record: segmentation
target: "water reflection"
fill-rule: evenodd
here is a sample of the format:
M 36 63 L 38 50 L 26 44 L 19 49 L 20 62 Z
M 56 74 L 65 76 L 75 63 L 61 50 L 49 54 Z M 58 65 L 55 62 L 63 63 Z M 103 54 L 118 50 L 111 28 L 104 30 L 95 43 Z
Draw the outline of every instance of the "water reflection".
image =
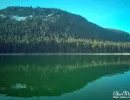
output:
M 130 66 L 130 56 L 0 56 L 0 94 L 6 94 L 6 96 L 20 97 L 47 96 L 60 96 L 67 93 L 71 93 L 75 91 L 81 90 L 83 87 L 87 86 L 91 83 L 96 82 L 94 81 L 105 76 L 112 76 L 119 73 L 123 73 L 129 70 Z
M 18 83 L 17 83 L 16 84 L 12 86 L 12 88 L 17 89 L 24 89 L 28 87 L 24 84 Z

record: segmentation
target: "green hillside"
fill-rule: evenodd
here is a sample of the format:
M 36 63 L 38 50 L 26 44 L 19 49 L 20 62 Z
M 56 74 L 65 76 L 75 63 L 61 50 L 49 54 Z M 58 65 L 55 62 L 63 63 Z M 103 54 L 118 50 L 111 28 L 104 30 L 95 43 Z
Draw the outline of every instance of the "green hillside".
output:
M 109 29 L 103 28 L 91 22 L 79 15 L 73 14 L 70 13 L 59 9 L 51 8 L 44 8 L 36 7 L 38 8 L 26 7 L 8 7 L 0 10 L 0 53 L 28 53 L 43 52 L 41 53 L 50 52 L 129 52 L 130 50 L 130 34 L 125 32 L 112 29 Z

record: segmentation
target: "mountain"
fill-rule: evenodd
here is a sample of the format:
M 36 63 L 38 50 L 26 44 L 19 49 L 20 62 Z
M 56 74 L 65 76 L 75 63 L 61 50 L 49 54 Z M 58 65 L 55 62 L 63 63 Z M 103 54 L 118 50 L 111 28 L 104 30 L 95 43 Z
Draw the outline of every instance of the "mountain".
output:
M 109 52 L 107 51 L 116 52 L 121 50 L 121 49 L 117 50 L 113 49 L 118 47 L 119 43 L 116 44 L 113 42 L 130 42 L 130 34 L 126 32 L 120 31 L 114 30 L 116 29 L 111 29 L 103 28 L 89 21 L 83 17 L 79 15 L 73 14 L 63 10 L 52 8 L 44 8 L 36 7 L 38 8 L 26 7 L 17 7 L 11 6 L 0 10 L 0 46 L 1 44 L 0 52 L 31 52 L 43 52 Z M 105 46 L 109 44 L 111 44 L 109 49 L 107 49 L 106 51 Z M 126 49 L 122 49 L 122 53 L 123 51 L 129 51 L 129 48 L 124 48 Z M 123 48 L 124 44 L 120 43 L 120 47 Z M 98 51 L 97 49 L 91 50 L 96 47 L 96 49 L 99 45 L 99 47 Z M 130 47 L 127 43 L 125 46 Z M 104 42 L 102 41 L 106 41 L 106 44 Z M 101 47 L 104 48 L 104 49 L 101 49 Z M 44 48 L 46 47 L 47 49 Z M 39 48 L 38 50 L 36 49 Z
M 40 32 L 36 32 L 32 34 L 42 34 L 43 32 L 53 34 L 60 34 L 65 33 L 69 35 L 72 35 L 78 38 L 88 38 L 100 40 L 117 41 L 130 41 L 130 36 L 128 33 L 120 31 L 121 32 L 106 29 L 99 26 L 89 21 L 81 16 L 64 11 L 59 9 L 49 8 L 42 8 L 36 7 L 38 8 L 26 7 L 7 7 L 7 8 L 0 10 L 0 15 L 3 16 L 11 18 L 12 20 L 15 19 L 14 23 L 22 23 L 16 21 L 22 21 L 23 24 L 27 24 L 28 26 L 26 27 L 30 28 L 32 26 L 28 23 L 25 22 L 30 21 L 31 21 L 37 24 L 38 25 L 37 30 Z M 15 34 L 17 34 L 16 31 L 16 30 L 11 31 Z M 16 27 L 22 27 L 19 25 L 13 26 Z M 20 34 L 21 34 L 20 30 L 19 33 Z M 32 30 L 31 28 L 30 30 Z M 8 22 L 7 23 L 8 25 Z

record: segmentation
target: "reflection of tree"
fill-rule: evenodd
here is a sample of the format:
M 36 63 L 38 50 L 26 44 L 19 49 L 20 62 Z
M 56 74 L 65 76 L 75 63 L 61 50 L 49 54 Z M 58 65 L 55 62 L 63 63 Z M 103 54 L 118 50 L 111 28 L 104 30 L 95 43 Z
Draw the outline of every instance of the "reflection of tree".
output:
M 92 58 L 87 56 L 88 57 L 82 56 L 74 57 L 68 56 L 70 57 L 63 57 L 59 56 L 61 57 L 55 57 L 55 59 L 58 58 L 63 59 L 58 62 L 56 59 L 54 64 L 53 60 L 51 65 L 49 62 L 51 61 L 46 62 L 42 62 L 42 60 L 38 59 L 34 62 L 34 56 L 33 58 L 32 56 L 30 61 L 27 56 L 26 60 L 29 62 L 22 62 L 22 60 L 26 57 L 20 57 L 23 59 L 17 59 L 13 60 L 7 57 L 6 58 L 2 58 L 0 59 L 5 59 L 5 61 L 14 61 L 13 63 L 9 62 L 10 63 L 1 62 L 0 73 L 0 89 L 1 89 L 0 93 L 2 94 L 6 94 L 10 96 L 30 97 L 31 96 L 54 96 L 59 95 L 77 90 L 81 89 L 84 86 L 88 83 L 93 81 L 103 76 L 108 75 L 119 73 L 129 70 L 130 61 L 126 55 L 126 57 L 122 56 L 116 56 L 113 58 L 104 56 L 99 58 L 95 56 L 92 61 Z M 12 88 L 10 88 L 16 84 L 17 83 L 26 84 L 27 88 L 20 89 L 16 89 Z M 49 58 L 54 59 L 54 58 L 49 56 L 49 57 L 44 56 L 40 58 L 44 59 L 49 60 Z M 73 62 L 71 64 L 70 60 L 71 61 Z
M 43 66 L 49 66 L 54 67 L 58 65 L 61 66 L 73 66 L 77 65 L 77 64 L 81 66 L 81 65 L 86 64 L 90 64 L 94 62 L 97 63 L 101 63 L 99 62 L 103 63 L 104 62 L 111 63 L 119 61 L 120 62 L 124 61 L 128 61 L 130 58 L 129 56 L 95 56 L 97 55 L 93 56 L 92 55 L 88 56 L 90 55 L 86 56 L 60 56 L 61 55 L 57 56 L 56 55 L 54 56 L 49 56 L 45 55 L 47 56 L 0 56 L 0 64 L 5 65 L 14 66 L 15 63 L 16 67 L 18 65 L 23 65 L 23 66 L 27 65 L 34 66 L 32 65 Z

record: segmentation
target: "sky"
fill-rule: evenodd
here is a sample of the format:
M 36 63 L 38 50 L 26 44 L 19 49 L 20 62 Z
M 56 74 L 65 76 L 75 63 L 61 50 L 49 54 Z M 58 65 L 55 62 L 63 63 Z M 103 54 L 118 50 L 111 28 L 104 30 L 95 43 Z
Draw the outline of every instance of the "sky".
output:
M 130 33 L 130 0 L 1 0 L 0 3 L 0 9 L 2 9 L 8 6 L 29 6 L 36 7 L 38 6 L 48 8 L 59 8 L 63 10 L 65 10 L 72 13 L 78 14 L 84 17 L 89 21 L 94 23 L 102 27 L 106 28 L 110 28 L 122 30 Z

